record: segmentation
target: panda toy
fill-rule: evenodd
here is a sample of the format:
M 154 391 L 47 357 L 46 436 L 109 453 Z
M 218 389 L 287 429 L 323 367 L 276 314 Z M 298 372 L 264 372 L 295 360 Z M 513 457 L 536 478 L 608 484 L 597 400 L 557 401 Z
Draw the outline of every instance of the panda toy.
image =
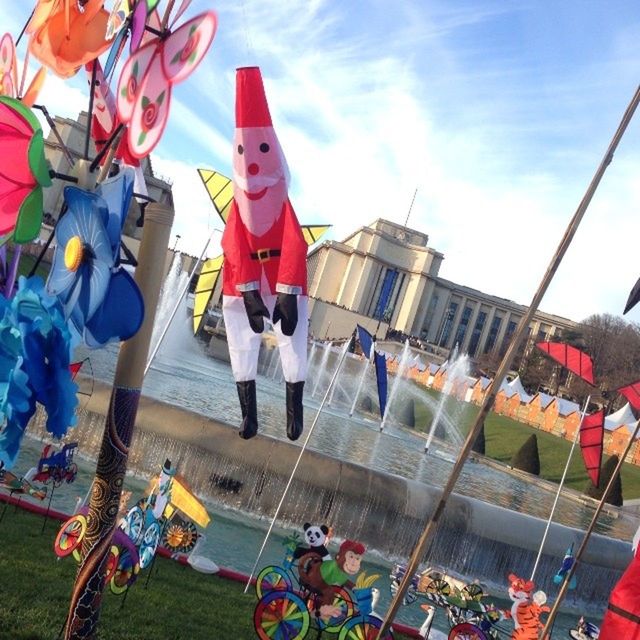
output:
M 331 556 L 325 546 L 328 539 L 329 529 L 326 525 L 313 525 L 309 523 L 303 524 L 304 538 L 309 547 L 303 547 L 300 546 L 296 548 L 293 555 L 294 559 L 298 559 L 304 555 L 312 552 L 317 554 L 321 557 L 323 561 L 330 560 Z

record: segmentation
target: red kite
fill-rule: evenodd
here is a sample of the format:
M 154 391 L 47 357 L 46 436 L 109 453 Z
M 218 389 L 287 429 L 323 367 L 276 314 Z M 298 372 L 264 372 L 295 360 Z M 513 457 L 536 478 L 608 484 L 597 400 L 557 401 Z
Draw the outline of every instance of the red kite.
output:
M 571 371 L 590 384 L 594 386 L 593 369 L 593 363 L 591 359 L 587 354 L 572 346 L 564 343 L 554 342 L 542 342 L 535 344 L 538 348 L 546 353 L 564 367 Z
M 580 444 L 583 460 L 588 474 L 594 486 L 599 486 L 603 449 L 604 425 L 604 409 L 601 409 L 594 413 L 586 416 L 582 420 L 580 427 Z
M 640 380 L 639 380 L 617 390 L 617 393 L 623 395 L 628 401 L 631 406 L 634 410 L 634 415 L 636 415 L 636 411 L 640 411 Z

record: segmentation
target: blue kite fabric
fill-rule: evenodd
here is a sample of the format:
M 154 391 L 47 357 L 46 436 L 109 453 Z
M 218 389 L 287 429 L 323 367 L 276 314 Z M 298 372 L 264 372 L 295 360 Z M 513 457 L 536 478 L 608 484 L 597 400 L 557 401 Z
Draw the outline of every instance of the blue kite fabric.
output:
M 68 210 L 59 220 L 55 230 L 56 246 L 52 267 L 47 284 L 47 290 L 58 298 L 63 306 L 65 315 L 88 347 L 97 348 L 115 340 L 127 340 L 138 332 L 144 317 L 143 297 L 133 279 L 120 264 L 119 257 L 122 230 L 133 194 L 134 171 L 127 167 L 115 177 L 102 183 L 93 193 L 74 187 L 65 187 L 64 194 Z
M 375 341 L 373 337 L 365 328 L 358 324 L 357 327 L 358 337 L 363 353 L 368 360 L 371 360 L 372 350 L 374 355 L 373 359 L 376 373 L 377 387 L 380 411 L 381 417 L 384 417 L 387 398 L 387 376 L 386 359 L 384 354 L 375 350 Z
M 15 462 L 27 424 L 35 412 L 37 403 L 42 404 L 47 412 L 46 428 L 56 439 L 64 436 L 69 428 L 76 423 L 75 411 L 77 404 L 77 384 L 73 382 L 70 369 L 71 335 L 60 302 L 46 292 L 43 281 L 37 277 L 28 279 L 20 277 L 16 294 L 9 300 L 0 295 L 0 419 L 3 425 L 0 429 L 0 467 L 11 468 Z

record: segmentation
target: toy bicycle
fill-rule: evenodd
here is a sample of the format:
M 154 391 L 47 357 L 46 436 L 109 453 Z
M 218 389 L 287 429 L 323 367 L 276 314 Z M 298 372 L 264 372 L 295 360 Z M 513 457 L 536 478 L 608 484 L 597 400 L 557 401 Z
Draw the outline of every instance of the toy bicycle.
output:
M 329 586 L 333 596 L 330 616 L 321 615 L 320 594 L 303 581 L 295 569 L 293 554 L 296 538 L 288 538 L 287 549 L 282 566 L 270 565 L 261 570 L 256 580 L 256 592 L 259 600 L 254 611 L 254 624 L 257 635 L 261 640 L 303 640 L 314 628 L 318 639 L 325 633 L 338 634 L 338 640 L 375 640 L 382 625 L 382 619 L 373 613 L 376 590 L 371 588 L 367 580 L 363 580 L 364 587 L 349 589 L 339 586 Z M 392 640 L 393 636 L 389 630 L 383 640 Z

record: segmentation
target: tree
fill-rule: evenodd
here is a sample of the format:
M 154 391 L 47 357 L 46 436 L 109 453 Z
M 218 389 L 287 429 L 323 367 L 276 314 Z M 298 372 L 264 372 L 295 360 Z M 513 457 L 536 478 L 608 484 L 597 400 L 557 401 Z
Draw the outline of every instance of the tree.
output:
M 484 455 L 485 453 L 485 438 L 484 423 L 483 423 L 474 442 L 472 446 L 472 450 L 477 453 Z
M 591 316 L 582 321 L 576 330 L 580 335 L 584 350 L 592 357 L 594 364 L 594 376 L 602 397 L 593 399 L 601 401 L 608 413 L 613 410 L 617 397 L 614 390 L 637 379 L 637 372 L 640 368 L 640 326 L 629 323 L 622 318 L 606 314 Z M 571 376 L 569 387 L 571 395 L 586 397 L 587 385 L 576 376 Z
M 612 455 L 607 460 L 602 467 L 599 487 L 594 486 L 590 480 L 587 484 L 584 493 L 588 496 L 600 501 L 619 461 L 618 455 Z M 607 498 L 606 502 L 615 506 L 622 506 L 623 502 L 622 484 L 619 472 L 614 481 L 610 492 Z
M 540 462 L 536 434 L 532 434 L 515 454 L 512 459 L 510 465 L 511 467 L 536 475 L 540 475 Z

